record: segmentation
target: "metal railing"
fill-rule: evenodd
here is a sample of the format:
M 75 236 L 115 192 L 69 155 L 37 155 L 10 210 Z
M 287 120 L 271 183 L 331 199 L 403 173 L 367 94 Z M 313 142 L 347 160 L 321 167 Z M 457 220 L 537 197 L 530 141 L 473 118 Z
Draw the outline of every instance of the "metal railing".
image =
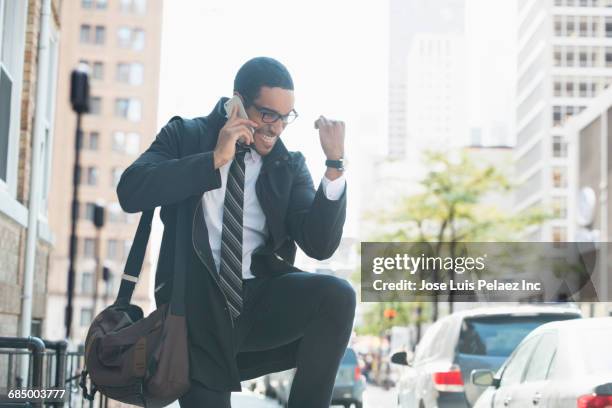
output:
M 67 341 L 53 341 L 43 340 L 37 337 L 18 338 L 14 337 L 0 337 L 0 394 L 3 394 L 0 403 L 1 407 L 64 407 L 75 408 L 94 407 L 105 408 L 109 407 L 109 400 L 98 392 L 92 401 L 84 398 L 79 384 L 82 371 L 84 367 L 84 354 L 82 349 L 75 351 L 67 351 Z M 27 389 L 61 389 L 65 390 L 63 401 L 48 401 L 42 402 L 34 400 L 30 402 L 11 402 L 6 399 L 6 393 L 10 390 L 24 390 Z M 25 380 L 19 376 L 19 365 L 23 355 L 28 355 L 29 375 Z

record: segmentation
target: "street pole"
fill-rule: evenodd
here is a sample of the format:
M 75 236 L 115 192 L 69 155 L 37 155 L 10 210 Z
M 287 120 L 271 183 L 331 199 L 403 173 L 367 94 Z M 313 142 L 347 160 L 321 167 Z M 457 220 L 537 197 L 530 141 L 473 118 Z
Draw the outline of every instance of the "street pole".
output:
M 80 178 L 80 151 L 82 144 L 81 115 L 89 111 L 89 89 L 87 69 L 82 67 L 72 71 L 71 76 L 71 88 L 70 97 L 73 110 L 77 115 L 76 135 L 74 148 L 75 150 L 75 160 L 73 170 L 73 190 L 71 210 L 71 230 L 69 252 L 69 264 L 67 294 L 67 304 L 65 312 L 65 326 L 67 339 L 71 338 L 71 332 L 73 312 L 73 304 L 75 272 L 74 266 L 77 247 L 76 227 L 78 218 L 78 209 L 79 205 L 78 196 L 78 190 Z
M 102 267 L 103 269 L 102 260 L 101 248 L 102 236 L 102 228 L 104 225 L 104 207 L 99 204 L 95 204 L 94 215 L 94 225 L 97 231 L 96 238 L 96 269 L 94 279 L 94 286 L 93 313 L 94 318 L 97 314 L 97 306 L 99 295 L 99 283 L 102 277 Z
M 38 238 L 38 219 L 39 215 L 43 173 L 41 168 L 42 146 L 45 141 L 45 116 L 48 106 L 48 99 L 49 81 L 54 79 L 49 78 L 50 53 L 49 55 L 50 34 L 51 0 L 46 0 L 41 3 L 40 20 L 40 30 L 38 38 L 37 60 L 38 64 L 36 83 L 36 103 L 34 121 L 34 131 L 32 135 L 32 148 L 31 167 L 29 185 L 28 214 L 28 223 L 26 240 L 25 259 L 21 305 L 20 326 L 20 337 L 30 337 L 31 333 L 33 291 L 36 260 L 36 249 Z M 19 375 L 27 386 L 29 371 L 29 354 L 23 354 L 20 359 Z
M 609 188 L 608 181 L 608 125 L 608 111 L 606 110 L 601 116 L 601 124 L 600 128 L 601 140 L 600 174 L 601 173 L 599 190 L 600 190 L 600 245 L 600 260 L 599 265 L 601 277 L 602 293 L 602 298 L 604 301 L 604 312 L 607 317 L 610 312 L 608 295 L 609 297 L 608 264 L 608 243 L 609 239 L 608 216 L 608 194 Z

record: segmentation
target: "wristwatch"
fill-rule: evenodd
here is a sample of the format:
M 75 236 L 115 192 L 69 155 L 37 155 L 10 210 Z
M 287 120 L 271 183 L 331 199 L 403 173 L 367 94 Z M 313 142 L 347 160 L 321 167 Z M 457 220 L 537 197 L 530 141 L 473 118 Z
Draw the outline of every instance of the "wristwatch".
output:
M 325 163 L 326 167 L 334 168 L 340 171 L 344 171 L 345 169 L 344 164 L 344 160 L 345 159 L 341 158 L 338 160 L 331 160 L 327 159 Z

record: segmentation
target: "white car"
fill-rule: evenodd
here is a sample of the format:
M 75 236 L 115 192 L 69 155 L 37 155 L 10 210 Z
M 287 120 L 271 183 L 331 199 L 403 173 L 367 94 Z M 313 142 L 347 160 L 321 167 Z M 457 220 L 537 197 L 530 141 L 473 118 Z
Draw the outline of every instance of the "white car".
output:
M 399 381 L 397 385 L 398 397 L 398 408 L 471 408 L 485 388 L 470 383 L 470 373 L 475 369 L 497 370 L 504 362 L 523 338 L 540 325 L 554 321 L 582 318 L 578 308 L 543 305 L 515 305 L 513 306 L 492 306 L 460 311 L 444 317 L 429 327 L 417 346 L 413 358 L 409 358 L 405 351 L 396 353 L 392 356 L 392 362 L 401 365 Z
M 535 407 L 558 408 L 612 408 L 612 317 L 573 320 L 549 323 L 541 326 L 527 336 L 495 375 L 489 370 L 472 370 L 471 381 L 474 385 L 489 386 L 476 403 L 475 408 L 519 408 Z

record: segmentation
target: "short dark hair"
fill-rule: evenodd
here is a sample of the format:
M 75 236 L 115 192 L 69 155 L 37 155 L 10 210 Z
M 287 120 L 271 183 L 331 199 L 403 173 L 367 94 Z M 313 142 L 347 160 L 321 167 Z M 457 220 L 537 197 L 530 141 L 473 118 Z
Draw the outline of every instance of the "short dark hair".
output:
M 244 63 L 235 76 L 234 85 L 234 90 L 241 94 L 245 100 L 245 108 L 249 107 L 252 102 L 258 98 L 262 86 L 273 87 L 278 87 L 289 90 L 294 90 L 294 85 L 290 73 L 284 65 L 275 59 L 268 57 L 255 57 Z

